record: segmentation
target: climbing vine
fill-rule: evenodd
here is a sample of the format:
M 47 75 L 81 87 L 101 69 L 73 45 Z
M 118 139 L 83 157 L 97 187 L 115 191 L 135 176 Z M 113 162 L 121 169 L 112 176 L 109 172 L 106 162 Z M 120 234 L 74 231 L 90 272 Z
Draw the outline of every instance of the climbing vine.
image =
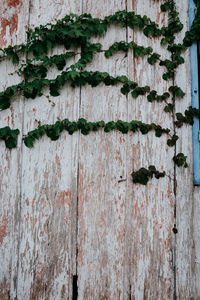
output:
M 170 130 L 169 129 L 165 129 L 160 126 L 153 123 L 151 124 L 146 124 L 140 121 L 134 120 L 130 122 L 126 122 L 119 120 L 117 122 L 111 121 L 107 123 L 103 121 L 93 122 L 88 122 L 84 118 L 80 118 L 77 122 L 70 122 L 67 118 L 62 121 L 58 121 L 53 125 L 43 125 L 39 124 L 38 128 L 34 130 L 29 132 L 24 138 L 25 145 L 30 148 L 33 147 L 35 140 L 37 140 L 45 134 L 52 140 L 57 140 L 60 136 L 61 132 L 65 130 L 71 135 L 79 129 L 83 135 L 88 135 L 92 131 L 97 131 L 102 128 L 104 128 L 104 132 L 109 132 L 113 130 L 117 130 L 125 134 L 129 131 L 135 132 L 139 131 L 143 134 L 147 134 L 150 131 L 155 130 L 155 136 L 158 137 L 165 133 L 168 134 Z
M 154 175 L 156 179 L 158 179 L 165 176 L 165 170 L 164 172 L 160 172 L 156 170 L 155 166 L 149 166 L 148 169 L 144 168 L 140 168 L 139 170 L 135 172 L 133 171 L 131 175 L 132 175 L 133 184 L 134 183 L 139 183 L 145 185 L 146 185 L 150 178 L 153 178 Z
M 133 100 L 142 95 L 146 95 L 147 101 L 152 102 L 156 101 L 165 103 L 164 112 L 171 113 L 174 120 L 173 132 L 156 124 L 147 124 L 137 120 L 126 122 L 119 120 L 117 122 L 111 121 L 107 123 L 103 121 L 89 122 L 83 118 L 76 121 L 62 120 L 50 125 L 42 125 L 39 121 L 38 128 L 27 133 L 23 138 L 25 145 L 30 148 L 34 146 L 35 141 L 46 135 L 52 140 L 57 140 L 64 130 L 71 134 L 78 130 L 84 135 L 102 129 L 106 132 L 117 130 L 125 134 L 129 131 L 135 132 L 140 131 L 143 135 L 153 130 L 158 138 L 163 134 L 168 134 L 167 145 L 171 147 L 175 146 L 179 137 L 176 133 L 176 129 L 186 124 L 192 125 L 194 116 L 200 117 L 200 110 L 190 107 L 183 113 L 175 113 L 175 102 L 177 98 L 183 98 L 185 94 L 183 90 L 174 84 L 175 72 L 179 65 L 184 63 L 184 59 L 181 55 L 200 35 L 200 13 L 199 9 L 190 31 L 186 32 L 182 43 L 175 44 L 175 35 L 183 29 L 183 25 L 180 21 L 174 0 L 166 0 L 161 6 L 161 11 L 168 13 L 168 25 L 161 28 L 148 17 L 135 14 L 135 12 L 119 11 L 102 19 L 94 18 L 89 14 L 76 15 L 70 14 L 53 24 L 42 25 L 27 32 L 27 43 L 8 47 L 0 50 L 4 56 L 12 60 L 13 64 L 19 64 L 17 73 L 25 78 L 18 84 L 10 86 L 0 93 L 0 110 L 8 109 L 14 96 L 20 93 L 27 99 L 33 99 L 42 96 L 44 88 L 48 86 L 51 96 L 58 97 L 61 89 L 68 81 L 73 88 L 88 85 L 94 87 L 102 83 L 108 86 L 121 85 L 121 93 L 125 95 L 130 93 Z M 127 52 L 132 49 L 134 57 L 147 57 L 147 62 L 152 65 L 157 63 L 165 68 L 162 78 L 166 80 L 172 79 L 173 85 L 160 96 L 156 90 L 151 90 L 149 86 L 141 86 L 124 75 L 113 77 L 108 72 L 92 71 L 85 71 L 86 66 L 93 61 L 95 53 L 101 51 L 102 45 L 98 43 L 91 43 L 90 39 L 94 36 L 102 36 L 112 24 L 141 30 L 146 37 L 161 37 L 161 46 L 166 46 L 170 54 L 170 59 L 162 59 L 160 54 L 153 52 L 152 48 L 139 45 L 132 41 L 128 43 L 124 41 L 116 42 L 104 51 L 105 58 L 109 58 L 119 51 Z M 154 176 L 158 179 L 165 176 L 165 172 L 160 172 L 152 165 L 147 169 L 143 168 L 132 172 L 132 179 L 134 183 L 147 184 L 148 180 Z M 12 130 L 8 126 L 0 129 L 0 139 L 5 141 L 6 147 L 11 149 L 17 146 L 18 129 Z M 174 154 L 173 161 L 178 166 L 187 167 L 186 156 L 182 153 Z M 48 68 L 54 65 L 62 72 L 54 79 L 47 79 Z M 66 50 L 65 54 L 47 56 L 48 52 L 59 45 L 64 45 Z M 65 68 L 69 58 L 73 57 L 77 54 L 72 48 L 80 48 L 80 59 L 69 67 Z M 25 53 L 33 58 L 24 61 L 19 58 Z M 171 96 L 172 102 L 167 102 Z

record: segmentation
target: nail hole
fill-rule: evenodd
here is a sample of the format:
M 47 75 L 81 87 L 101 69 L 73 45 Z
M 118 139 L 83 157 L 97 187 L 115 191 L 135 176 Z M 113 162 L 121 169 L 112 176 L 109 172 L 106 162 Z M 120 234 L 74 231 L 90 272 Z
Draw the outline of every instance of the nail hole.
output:
M 175 226 L 172 230 L 174 234 L 177 234 L 178 232 L 177 228 Z

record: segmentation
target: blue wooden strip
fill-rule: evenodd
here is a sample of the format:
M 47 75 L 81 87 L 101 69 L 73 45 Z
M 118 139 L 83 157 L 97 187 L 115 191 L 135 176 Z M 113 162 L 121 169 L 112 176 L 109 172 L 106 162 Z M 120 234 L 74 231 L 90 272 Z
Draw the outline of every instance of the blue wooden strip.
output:
M 190 55 L 191 73 L 191 77 L 192 107 L 199 108 L 199 92 L 198 87 L 199 83 L 198 78 L 198 61 L 197 48 L 197 44 L 198 43 L 194 42 L 190 49 Z M 194 184 L 196 185 L 200 185 L 200 145 L 199 134 L 200 130 L 199 125 L 199 119 L 196 117 L 194 117 L 193 134 L 193 164 Z M 189 23 L 190 29 L 195 16 L 196 7 L 193 0 L 189 0 Z

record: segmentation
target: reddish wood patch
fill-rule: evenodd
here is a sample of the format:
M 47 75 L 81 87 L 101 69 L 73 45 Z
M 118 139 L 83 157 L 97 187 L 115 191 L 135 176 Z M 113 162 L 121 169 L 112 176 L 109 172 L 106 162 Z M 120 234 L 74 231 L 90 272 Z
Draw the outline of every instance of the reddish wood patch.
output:
M 9 39 L 12 38 L 12 35 L 17 32 L 18 26 L 18 15 L 22 6 L 23 2 L 20 0 L 3 0 L 3 5 L 0 9 L 0 13 L 2 17 L 2 19 L 0 16 L 0 47 L 5 47 L 7 44 Z M 6 35 L 7 29 L 9 33 L 9 35 L 7 38 Z M 12 8 L 16 8 L 14 10 L 14 12 Z M 6 28 L 9 27 L 9 30 Z
M 22 5 L 22 1 L 20 0 L 5 0 L 3 1 L 5 6 L 6 4 L 10 7 L 15 7 L 19 5 Z
M 2 244 L 5 237 L 6 237 L 7 231 L 8 222 L 8 218 L 7 216 L 3 216 L 2 221 L 2 223 L 0 225 L 0 244 Z

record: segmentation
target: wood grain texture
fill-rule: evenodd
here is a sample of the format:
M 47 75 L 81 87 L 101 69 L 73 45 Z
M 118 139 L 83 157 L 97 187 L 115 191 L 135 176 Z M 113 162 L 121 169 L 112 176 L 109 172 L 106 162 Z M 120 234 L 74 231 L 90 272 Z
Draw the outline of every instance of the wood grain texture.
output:
M 72 295 L 72 277 L 76 269 L 76 206 L 77 198 L 78 134 L 70 136 L 64 132 L 58 141 L 53 142 L 47 137 L 42 138 L 31 150 L 23 146 L 22 173 L 22 193 L 20 229 L 19 268 L 18 277 L 18 299 L 71 299 Z M 26 101 L 24 105 L 25 109 L 24 118 L 24 134 L 38 126 L 38 119 L 43 124 L 50 124 L 54 123 L 59 119 L 69 118 L 71 120 L 77 120 L 79 112 L 79 97 L 80 93 L 79 89 L 73 89 L 69 86 L 65 86 L 62 90 L 60 96 L 56 98 L 51 97 L 48 90 L 45 91 L 43 96 L 34 100 Z M 42 24 L 56 20 L 71 12 L 75 12 L 80 13 L 80 3 L 72 1 L 31 1 L 30 20 L 31 27 L 38 25 L 38 21 Z M 58 73 L 53 67 L 48 74 L 48 78 L 55 78 Z M 64 51 L 60 48 L 49 54 L 49 55 Z M 69 65 L 74 61 L 68 61 Z
M 192 236 L 193 240 L 192 247 L 194 252 L 193 253 L 192 260 L 193 258 L 192 265 L 192 271 L 193 278 L 192 276 L 193 282 L 193 288 L 192 293 L 197 300 L 199 300 L 200 298 L 200 288 L 199 284 L 200 268 L 200 231 L 199 233 L 200 219 L 199 217 L 200 213 L 200 200 L 199 202 L 200 196 L 200 190 L 199 186 L 194 188 L 193 197 L 193 204 L 192 229 Z
M 20 201 L 21 186 L 20 182 L 21 164 L 21 134 L 18 138 L 18 148 L 10 150 L 6 148 L 3 141 L 0 142 L 0 155 L 1 159 L 0 164 L 0 299 L 5 300 L 12 299 L 16 296 L 17 288 L 18 247 L 19 237 Z M 28 23 L 28 3 L 20 1 L 10 1 L 0 0 L 0 47 L 4 47 L 10 44 L 20 43 L 25 41 L 26 24 Z M 22 97 L 15 97 L 14 101 L 12 102 L 11 107 L 0 114 L 0 127 L 10 126 L 13 129 L 19 128 L 21 131 L 23 118 L 23 101 Z M 7 86 L 20 82 L 21 78 L 15 73 L 16 67 L 15 68 L 9 59 L 0 60 L 0 72 L 1 76 L 0 81 L 0 91 L 4 91 Z
M 173 116 L 163 112 L 164 103 L 148 103 L 145 95 L 133 100 L 131 95 L 127 97 L 120 93 L 120 86 L 108 87 L 103 85 L 93 88 L 89 86 L 73 89 L 68 84 L 63 88 L 59 97 L 51 97 L 47 89 L 42 97 L 33 100 L 27 100 L 20 97 L 15 98 L 10 108 L 0 113 L 0 127 L 8 125 L 21 131 L 18 142 L 18 148 L 11 150 L 5 148 L 4 142 L 0 143 L 1 154 L 0 175 L 0 299 L 30 299 L 34 300 L 59 299 L 72 299 L 72 289 L 73 275 L 78 275 L 78 299 L 167 299 L 200 299 L 200 290 L 199 286 L 200 266 L 199 204 L 200 192 L 199 187 L 193 187 L 192 162 L 192 133 L 190 125 L 177 130 L 180 139 L 177 144 L 176 153 L 182 152 L 188 157 L 189 169 L 175 168 L 172 159 L 175 150 L 166 146 L 167 134 L 157 139 L 153 132 L 146 135 L 130 133 L 126 135 L 116 132 L 105 133 L 103 130 L 86 136 L 76 133 L 72 136 L 63 133 L 59 140 L 54 142 L 45 136 L 30 149 L 26 148 L 22 142 L 22 135 L 37 127 L 39 119 L 43 124 L 56 122 L 58 118 L 74 120 L 83 117 L 90 121 L 132 120 L 136 119 L 149 123 L 154 122 L 173 131 Z M 146 15 L 161 25 L 167 25 L 167 15 L 160 12 L 160 2 L 148 0 L 113 0 L 108 1 L 76 0 L 34 0 L 30 1 L 12 0 L 0 0 L 0 47 L 25 41 L 25 32 L 28 28 L 49 22 L 54 22 L 68 13 L 90 13 L 95 17 L 103 17 L 119 10 L 135 10 L 137 14 Z M 157 65 L 151 67 L 144 58 L 135 59 L 131 51 L 127 55 L 121 52 L 106 60 L 103 52 L 96 54 L 93 61 L 86 69 L 109 72 L 112 76 L 126 75 L 141 86 L 149 85 L 160 94 L 166 91 L 172 82 L 163 82 L 162 75 L 166 68 Z M 141 32 L 115 26 L 111 26 L 103 37 L 91 39 L 95 42 L 101 42 L 104 50 L 117 41 L 133 41 L 144 46 L 150 46 L 165 59 L 169 57 L 168 51 L 160 45 L 160 39 L 147 39 Z M 185 99 L 176 101 L 176 112 L 183 112 L 191 103 L 189 50 L 184 54 L 185 64 L 178 67 L 175 81 L 186 93 Z M 133 184 L 131 180 L 131 171 L 151 165 L 166 171 L 167 176 L 159 180 L 153 179 L 145 186 Z M 0 62 L 0 74 L 11 74 L 6 76 L 1 76 L 0 90 L 21 80 L 16 74 L 11 75 L 15 70 L 10 61 L 6 59 Z M 185 29 L 177 36 L 177 42 L 181 42 L 188 27 L 188 1 L 176 3 Z M 55 78 L 59 72 L 53 68 L 48 73 L 48 78 Z M 63 47 L 58 47 L 48 55 L 64 52 Z M 175 236 L 172 230 L 175 223 L 179 232 Z M 80 57 L 77 53 L 75 62 Z M 68 66 L 75 61 L 70 60 Z M 177 179 L 177 187 L 173 182 Z
M 198 230 L 198 222 L 193 223 L 193 218 L 196 222 L 198 220 L 194 216 L 194 212 L 198 211 L 197 194 L 194 194 L 193 175 L 192 139 L 192 127 L 186 125 L 176 131 L 179 136 L 179 140 L 177 144 L 177 153 L 182 152 L 186 155 L 189 166 L 187 169 L 183 168 L 176 168 L 177 189 L 176 194 L 177 194 L 176 201 L 176 220 L 178 232 L 176 236 L 176 287 L 177 299 L 199 299 L 200 293 L 195 291 L 198 290 L 199 283 L 194 280 L 194 274 L 197 264 L 195 261 L 195 249 L 197 249 L 198 239 L 195 239 L 194 233 Z M 176 112 L 184 112 L 191 104 L 191 92 L 190 69 L 190 65 L 189 48 L 184 55 L 185 63 L 178 68 L 175 78 L 175 83 L 183 89 L 186 94 L 183 100 L 176 100 Z M 180 43 L 184 37 L 184 32 L 189 29 L 188 20 L 188 2 L 179 3 L 177 0 L 177 8 L 180 13 L 180 19 L 184 21 L 184 29 L 177 37 L 177 43 Z M 198 197 L 200 197 L 199 191 L 198 193 Z
M 134 135 L 129 135 L 127 146 L 127 168 L 128 180 L 126 200 L 126 236 L 125 241 L 126 257 L 126 269 L 125 274 L 129 274 L 128 280 L 129 292 L 125 299 L 129 297 L 132 299 L 173 299 L 173 247 L 174 243 L 172 233 L 174 220 L 173 165 L 172 160 L 173 154 L 173 150 L 166 145 L 167 138 L 166 134 L 160 138 L 156 138 L 154 133 L 143 135 L 139 133 Z M 160 94 L 166 91 L 171 83 L 163 81 L 162 75 L 165 70 L 158 65 L 150 66 L 145 59 L 134 59 L 131 52 L 129 55 L 128 70 L 129 78 L 133 79 L 142 86 L 148 85 Z M 164 103 L 148 103 L 146 96 L 141 96 L 135 100 L 130 95 L 128 98 L 128 119 L 138 119 L 148 123 L 154 122 L 164 127 L 172 129 L 172 116 L 163 112 Z M 151 0 L 147 5 L 146 1 L 134 1 L 129 3 L 128 10 L 135 10 L 137 14 L 146 15 L 161 25 L 167 24 L 167 16 L 160 12 L 160 4 Z M 145 186 L 133 184 L 130 177 L 132 170 L 137 170 L 142 167 L 147 167 L 150 165 L 155 165 L 157 169 L 166 171 L 167 176 L 159 180 L 153 179 Z M 158 39 L 148 39 L 140 32 L 129 30 L 128 38 L 141 45 L 152 47 L 154 51 L 160 54 L 162 58 L 167 58 L 167 51 L 161 47 Z
M 127 136 L 116 132 L 106 134 L 102 131 L 85 137 L 80 136 L 79 167 L 78 212 L 78 277 L 79 299 L 122 299 L 124 291 L 123 280 L 124 234 L 125 201 L 127 176 L 126 171 L 126 146 Z M 109 121 L 121 119 L 126 121 L 127 111 L 127 98 L 120 93 L 120 87 L 107 87 L 101 85 L 95 88 L 86 87 L 81 89 L 81 108 L 80 115 L 86 118 L 90 121 L 101 120 Z M 104 52 L 95 56 L 94 61 L 87 69 L 104 71 L 114 76 L 120 75 L 127 75 L 127 56 L 123 53 L 119 53 L 109 59 L 105 59 Z M 116 11 L 126 9 L 125 1 L 102 1 L 94 3 L 93 1 L 83 1 L 83 11 L 99 17 L 103 17 Z M 103 45 L 103 49 L 107 49 L 114 41 L 126 40 L 126 30 L 120 30 L 111 27 L 106 34 L 100 41 Z

